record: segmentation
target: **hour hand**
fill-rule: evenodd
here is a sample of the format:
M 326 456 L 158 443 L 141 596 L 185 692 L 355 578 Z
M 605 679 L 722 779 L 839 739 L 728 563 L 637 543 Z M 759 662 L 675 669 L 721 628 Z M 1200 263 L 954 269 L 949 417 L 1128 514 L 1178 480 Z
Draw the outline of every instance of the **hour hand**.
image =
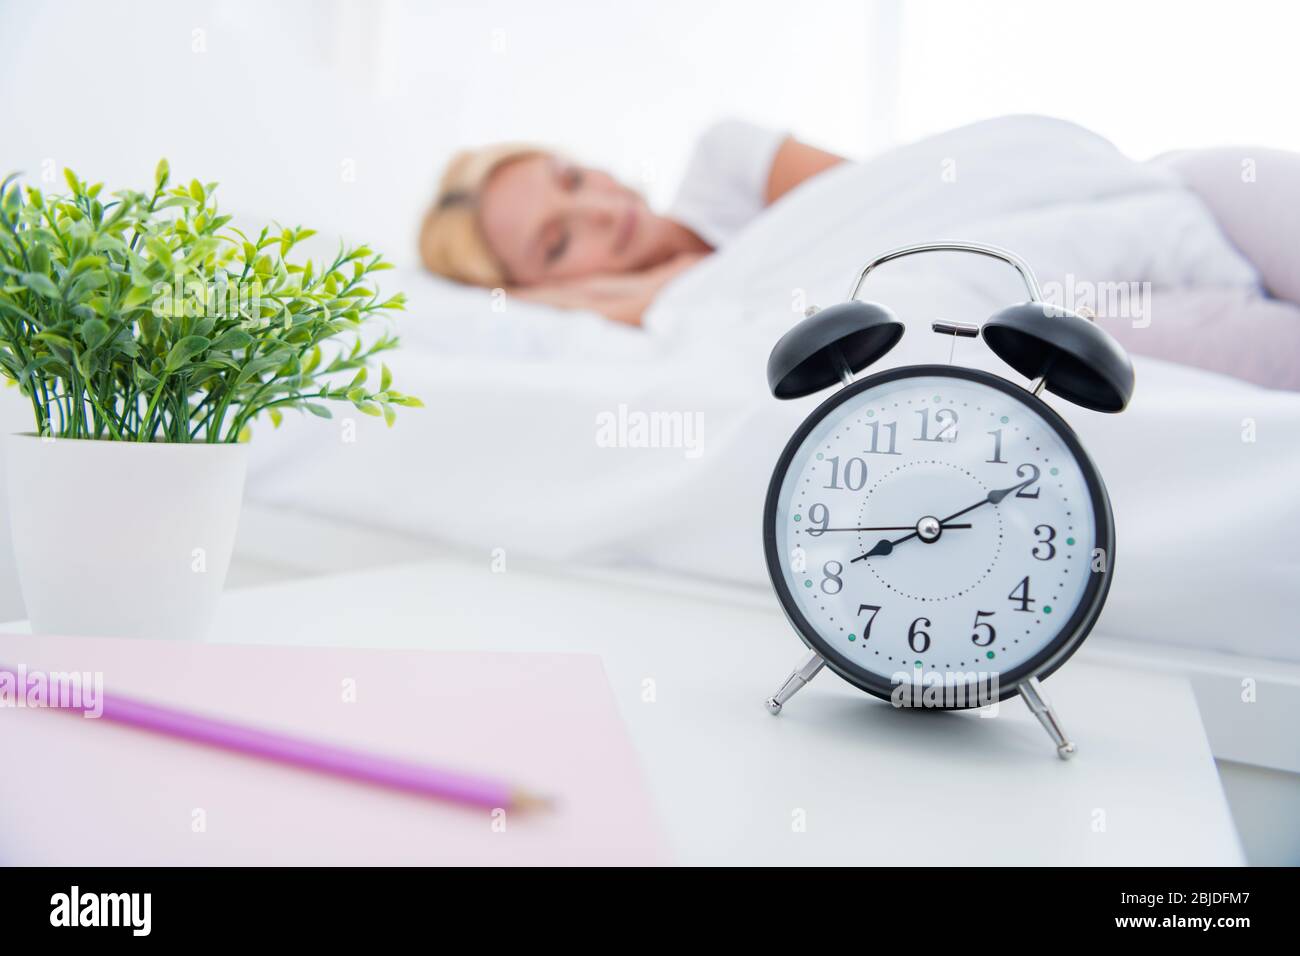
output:
M 850 563 L 865 560 L 872 557 L 889 555 L 897 545 L 918 537 L 927 542 L 937 541 L 943 531 L 952 528 L 970 528 L 971 524 L 949 524 L 931 516 L 925 516 L 912 526 L 910 533 L 894 539 L 881 539 L 867 552 L 852 559 Z
M 884 556 L 889 555 L 892 551 L 895 544 L 888 539 L 882 539 L 867 552 L 853 559 L 850 563 L 867 559 L 874 556 Z

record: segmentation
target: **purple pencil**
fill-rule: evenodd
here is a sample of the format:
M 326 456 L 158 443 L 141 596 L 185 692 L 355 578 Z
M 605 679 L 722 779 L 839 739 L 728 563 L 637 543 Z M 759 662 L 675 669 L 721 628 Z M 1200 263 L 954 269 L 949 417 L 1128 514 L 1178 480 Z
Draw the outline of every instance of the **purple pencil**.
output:
M 353 780 L 441 799 L 485 807 L 504 809 L 546 806 L 549 801 L 507 783 L 310 740 L 106 693 L 101 699 L 103 719 L 184 740 Z M 81 713 L 80 707 L 49 708 Z M 15 673 L 1 666 L 0 672 Z

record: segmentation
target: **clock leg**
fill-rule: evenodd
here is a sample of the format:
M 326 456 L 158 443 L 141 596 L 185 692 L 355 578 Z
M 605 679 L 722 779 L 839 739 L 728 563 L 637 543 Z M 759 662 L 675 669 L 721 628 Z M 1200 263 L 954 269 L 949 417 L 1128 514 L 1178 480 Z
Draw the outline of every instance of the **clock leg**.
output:
M 1055 711 L 1048 700 L 1042 694 L 1038 678 L 1031 678 L 1019 685 L 1019 692 L 1032 713 L 1036 716 L 1057 747 L 1058 756 L 1064 760 L 1073 756 L 1076 751 L 1074 743 L 1069 740 L 1062 727 Z
M 786 679 L 776 694 L 766 701 L 767 708 L 771 714 L 776 715 L 780 713 L 784 704 L 809 682 L 814 678 L 824 665 L 824 660 L 815 652 L 810 652 L 808 656 L 796 667 Z

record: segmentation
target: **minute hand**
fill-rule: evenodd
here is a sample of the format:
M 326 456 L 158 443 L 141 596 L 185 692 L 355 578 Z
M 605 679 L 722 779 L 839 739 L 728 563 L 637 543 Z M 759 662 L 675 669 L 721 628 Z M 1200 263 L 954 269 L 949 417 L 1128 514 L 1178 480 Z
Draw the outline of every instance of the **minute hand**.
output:
M 940 524 L 945 525 L 956 518 L 966 514 L 986 504 L 999 504 L 1006 496 L 1023 488 L 1032 483 L 1036 479 L 1032 478 L 1004 489 L 996 489 L 989 492 L 985 498 L 941 520 Z

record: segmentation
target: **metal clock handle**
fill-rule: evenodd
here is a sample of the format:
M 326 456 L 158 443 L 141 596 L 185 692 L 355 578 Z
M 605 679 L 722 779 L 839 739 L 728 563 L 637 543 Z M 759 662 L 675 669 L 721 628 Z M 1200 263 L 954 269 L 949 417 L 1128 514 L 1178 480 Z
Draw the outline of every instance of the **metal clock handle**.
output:
M 1025 285 L 1033 302 L 1041 302 L 1041 291 L 1034 273 L 1028 264 L 1013 252 L 987 244 L 972 242 L 951 241 L 920 243 L 894 249 L 870 261 L 861 271 L 848 297 L 851 300 L 856 299 L 861 287 L 867 276 L 871 271 L 884 263 L 915 254 L 931 252 L 962 252 L 980 255 L 995 259 L 1013 267 L 1017 271 Z

